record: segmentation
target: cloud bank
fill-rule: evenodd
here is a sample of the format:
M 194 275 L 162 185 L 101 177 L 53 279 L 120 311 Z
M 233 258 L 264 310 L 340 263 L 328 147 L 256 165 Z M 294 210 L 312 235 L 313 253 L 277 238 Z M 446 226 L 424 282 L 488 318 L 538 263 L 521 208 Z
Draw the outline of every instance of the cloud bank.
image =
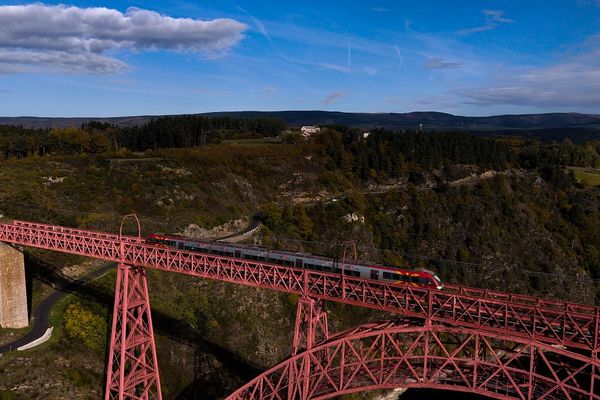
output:
M 540 67 L 533 67 L 518 71 L 514 70 L 509 74 L 498 77 L 486 87 L 463 89 L 454 92 L 465 97 L 467 103 L 488 106 L 503 104 L 522 106 L 531 106 L 549 109 L 555 109 L 568 107 L 580 109 L 595 110 L 600 106 L 600 47 L 548 66 Z
M 102 8 L 85 8 L 61 5 L 52 6 L 37 3 L 19 6 L 0 6 L 0 72 L 18 72 L 48 68 L 55 70 L 82 73 L 109 73 L 122 71 L 127 68 L 126 64 L 115 57 L 114 53 L 123 50 L 136 51 L 159 50 L 184 51 L 200 53 L 207 57 L 214 57 L 224 54 L 242 39 L 247 26 L 232 19 L 199 20 L 188 18 L 172 18 L 153 11 L 136 8 L 130 8 L 124 13 L 114 9 Z

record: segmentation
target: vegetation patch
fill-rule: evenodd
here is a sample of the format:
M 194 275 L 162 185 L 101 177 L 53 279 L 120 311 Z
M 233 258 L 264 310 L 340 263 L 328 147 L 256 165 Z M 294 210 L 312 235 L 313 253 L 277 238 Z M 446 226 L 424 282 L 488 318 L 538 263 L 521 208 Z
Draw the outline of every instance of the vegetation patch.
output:
M 600 170 L 596 169 L 585 168 L 569 167 L 569 170 L 573 171 L 574 175 L 578 182 L 585 186 L 596 186 L 600 185 Z

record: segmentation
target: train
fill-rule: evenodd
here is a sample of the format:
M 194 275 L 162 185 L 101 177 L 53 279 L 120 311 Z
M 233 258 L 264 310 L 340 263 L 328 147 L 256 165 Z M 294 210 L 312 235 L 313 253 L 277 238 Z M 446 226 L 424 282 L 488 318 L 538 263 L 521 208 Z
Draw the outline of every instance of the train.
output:
M 437 274 L 432 271 L 425 269 L 412 270 L 360 262 L 356 260 L 340 260 L 304 253 L 270 249 L 259 247 L 212 241 L 206 241 L 175 235 L 169 235 L 154 233 L 146 236 L 146 243 L 153 246 L 169 247 L 181 250 L 203 253 L 268 263 L 340 274 L 344 273 L 348 276 L 366 279 L 384 281 L 413 286 L 442 290 L 444 285 Z

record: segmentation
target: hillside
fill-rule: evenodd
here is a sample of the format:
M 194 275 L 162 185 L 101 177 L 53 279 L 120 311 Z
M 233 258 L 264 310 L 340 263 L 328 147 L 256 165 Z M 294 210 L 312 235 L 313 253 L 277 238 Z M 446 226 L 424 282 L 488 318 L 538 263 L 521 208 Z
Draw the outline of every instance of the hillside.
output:
M 393 130 L 410 129 L 417 129 L 421 123 L 425 130 L 451 130 L 482 131 L 515 130 L 550 128 L 573 128 L 597 130 L 600 126 L 600 114 L 559 113 L 510 115 L 503 115 L 484 117 L 466 117 L 437 112 L 379 113 L 355 113 L 320 111 L 238 111 L 230 112 L 198 113 L 194 115 L 213 116 L 228 116 L 240 118 L 281 118 L 291 125 L 296 126 L 313 124 L 318 125 L 333 125 L 369 128 L 379 127 Z M 89 121 L 99 121 L 124 126 L 141 125 L 159 116 L 135 116 L 98 118 L 94 117 L 84 118 L 54 118 L 28 117 L 0 117 L 0 125 L 22 126 L 28 128 L 77 127 Z
M 563 144 L 547 146 L 499 141 L 462 134 L 398 135 L 385 131 L 373 132 L 368 139 L 325 129 L 314 141 L 295 144 L 246 142 L 212 144 L 193 148 L 148 150 L 144 153 L 117 152 L 89 153 L 0 159 L 0 214 L 8 217 L 109 231 L 117 230 L 122 216 L 135 211 L 140 217 L 144 234 L 155 232 L 203 232 L 190 224 L 206 228 L 235 225 L 235 221 L 260 213 L 264 226 L 253 240 L 256 244 L 340 257 L 349 238 L 356 241 L 360 258 L 396 265 L 423 266 L 437 270 L 445 281 L 592 303 L 597 301 L 596 279 L 600 278 L 600 192 L 597 187 L 579 185 L 571 174 L 564 172 L 564 163 L 582 168 L 598 168 L 598 147 Z M 219 399 L 255 374 L 289 355 L 296 297 L 263 290 L 151 271 L 148 277 L 165 399 Z M 97 398 L 101 391 L 114 273 L 68 297 L 54 319 L 59 327 L 52 341 L 38 349 L 0 357 L 0 390 L 9 390 L 14 399 L 36 398 L 43 386 L 45 398 Z M 41 251 L 28 251 L 35 300 L 49 290 L 48 284 L 93 267 L 80 259 Z M 332 331 L 388 316 L 365 310 L 328 303 Z M 83 312 L 95 324 L 74 328 L 67 322 Z M 19 332 L 0 331 L 0 341 Z

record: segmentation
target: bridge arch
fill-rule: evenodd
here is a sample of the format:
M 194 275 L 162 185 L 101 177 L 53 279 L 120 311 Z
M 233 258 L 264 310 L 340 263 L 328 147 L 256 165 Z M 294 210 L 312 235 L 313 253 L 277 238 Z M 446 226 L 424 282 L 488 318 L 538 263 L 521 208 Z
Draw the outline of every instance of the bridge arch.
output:
M 541 343 L 517 337 L 512 338 L 455 326 L 423 324 L 415 319 L 364 325 L 335 335 L 311 349 L 290 358 L 262 374 L 230 395 L 226 400 L 326 399 L 341 395 L 378 389 L 409 388 L 426 388 L 475 393 L 498 399 L 543 399 L 547 400 L 570 399 L 600 399 L 600 363 L 597 357 L 576 353 Z

